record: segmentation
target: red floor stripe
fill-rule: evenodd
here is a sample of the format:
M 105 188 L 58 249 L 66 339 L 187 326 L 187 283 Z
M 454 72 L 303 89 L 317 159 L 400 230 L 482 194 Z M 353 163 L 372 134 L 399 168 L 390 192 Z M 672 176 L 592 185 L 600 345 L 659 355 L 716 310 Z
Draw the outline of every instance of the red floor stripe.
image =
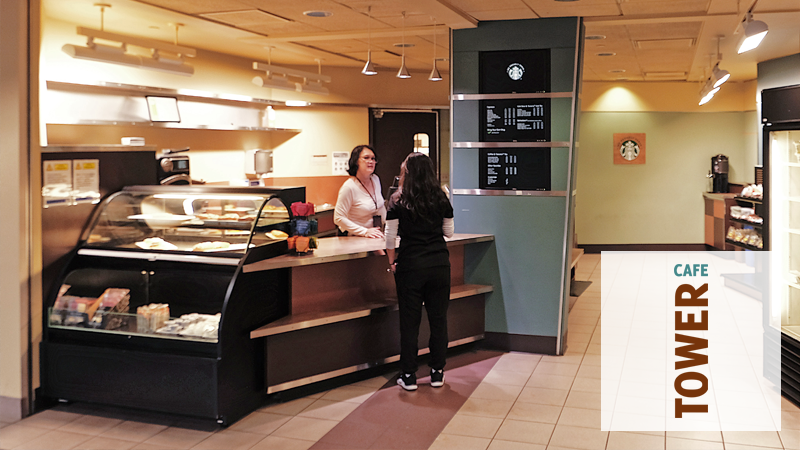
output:
M 417 373 L 419 389 L 410 393 L 396 385 L 394 379 L 364 402 L 321 439 L 311 447 L 312 450 L 367 449 L 427 450 L 456 413 L 495 364 L 502 353 L 498 352 L 479 350 L 449 357 L 445 371 L 445 386 L 436 389 L 429 385 L 429 368 L 423 365 Z

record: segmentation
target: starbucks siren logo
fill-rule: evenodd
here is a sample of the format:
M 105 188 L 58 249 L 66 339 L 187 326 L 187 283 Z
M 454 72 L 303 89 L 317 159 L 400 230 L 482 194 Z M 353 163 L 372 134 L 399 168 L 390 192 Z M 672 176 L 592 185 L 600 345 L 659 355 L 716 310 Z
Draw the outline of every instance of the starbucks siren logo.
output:
M 507 67 L 507 71 L 508 75 L 512 80 L 517 81 L 521 79 L 525 71 L 524 67 L 518 63 L 513 63 Z
M 620 151 L 621 156 L 626 160 L 631 161 L 635 159 L 639 156 L 640 150 L 639 146 L 637 142 L 629 139 L 624 141 L 621 146 Z

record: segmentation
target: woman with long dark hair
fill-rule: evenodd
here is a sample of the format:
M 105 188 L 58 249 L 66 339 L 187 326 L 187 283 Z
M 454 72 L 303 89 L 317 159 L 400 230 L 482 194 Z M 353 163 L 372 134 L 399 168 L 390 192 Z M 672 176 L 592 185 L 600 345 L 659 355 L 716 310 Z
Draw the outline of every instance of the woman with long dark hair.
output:
M 449 253 L 444 237 L 450 237 L 454 234 L 453 210 L 449 200 L 439 185 L 431 159 L 424 154 L 415 152 L 408 155 L 401 166 L 400 187 L 389 199 L 385 232 L 390 271 L 394 273 L 400 314 L 401 354 L 400 360 L 401 370 L 397 383 L 406 390 L 417 390 L 416 378 L 419 328 L 421 320 L 422 305 L 425 305 L 430 327 L 429 337 L 431 386 L 440 388 L 444 383 L 444 369 L 448 342 L 447 327 L 447 311 L 450 293 L 450 270 Z M 396 236 L 400 237 L 399 249 L 396 244 Z

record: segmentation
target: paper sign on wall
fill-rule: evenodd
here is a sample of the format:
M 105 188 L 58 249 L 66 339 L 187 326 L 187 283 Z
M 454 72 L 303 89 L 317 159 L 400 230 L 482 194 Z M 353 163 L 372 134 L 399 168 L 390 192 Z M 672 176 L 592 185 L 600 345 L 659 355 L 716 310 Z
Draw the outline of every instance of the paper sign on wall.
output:
M 92 159 L 90 160 L 73 160 L 73 195 L 75 204 L 88 203 L 98 203 L 100 199 L 99 182 L 99 159 Z
M 43 204 L 45 208 L 52 206 L 67 206 L 72 204 L 72 160 L 55 160 L 53 161 L 43 161 L 43 186 L 42 190 Z

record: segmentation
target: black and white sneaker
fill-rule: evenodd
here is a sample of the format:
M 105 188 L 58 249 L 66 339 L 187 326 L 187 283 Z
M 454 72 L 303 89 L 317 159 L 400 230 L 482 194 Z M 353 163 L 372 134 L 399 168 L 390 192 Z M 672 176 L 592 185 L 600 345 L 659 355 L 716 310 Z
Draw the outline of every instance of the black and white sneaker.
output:
M 438 370 L 431 369 L 431 376 L 430 374 L 431 382 L 431 387 L 440 387 L 444 385 L 444 374 L 442 369 Z
M 397 384 L 401 386 L 404 389 L 408 391 L 415 391 L 418 387 L 416 381 L 416 373 L 405 374 L 407 373 L 401 373 L 397 380 Z

